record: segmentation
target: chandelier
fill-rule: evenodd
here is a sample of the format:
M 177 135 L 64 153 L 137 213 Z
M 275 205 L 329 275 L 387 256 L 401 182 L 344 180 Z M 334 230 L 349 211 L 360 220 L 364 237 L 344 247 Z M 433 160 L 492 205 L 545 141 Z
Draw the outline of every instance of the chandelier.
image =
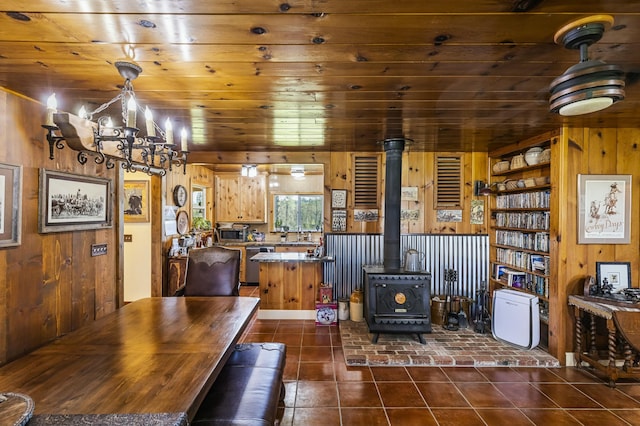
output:
M 49 159 L 54 160 L 54 148 L 63 149 L 65 141 L 68 147 L 79 152 L 77 158 L 79 163 L 85 164 L 90 156 L 94 157 L 95 164 L 105 164 L 107 169 L 113 168 L 116 162 L 120 162 L 122 168 L 130 172 L 141 171 L 150 175 L 155 174 L 163 176 L 175 166 L 182 166 L 185 175 L 188 152 L 187 147 L 187 134 L 184 128 L 181 133 L 180 146 L 174 143 L 174 136 L 171 120 L 166 119 L 164 131 L 153 121 L 152 112 L 146 107 L 144 111 L 146 134 L 140 137 L 136 119 L 138 110 L 143 111 L 136 101 L 135 93 L 131 82 L 142 72 L 142 68 L 131 62 L 119 61 L 114 64 L 121 76 L 125 79 L 121 92 L 111 100 L 101 105 L 93 111 L 87 112 L 83 106 L 77 115 L 57 111 L 57 104 L 54 93 L 47 100 L 47 111 L 46 122 L 43 126 L 47 131 L 46 137 L 49 144 Z M 120 102 L 122 121 L 121 125 L 114 124 L 110 116 L 100 114 L 116 102 Z

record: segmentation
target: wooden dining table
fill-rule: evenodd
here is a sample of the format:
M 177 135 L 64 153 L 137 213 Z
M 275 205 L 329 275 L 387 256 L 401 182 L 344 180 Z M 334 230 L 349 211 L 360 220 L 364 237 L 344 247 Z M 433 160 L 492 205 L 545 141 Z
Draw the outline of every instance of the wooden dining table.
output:
M 260 299 L 245 297 L 165 297 L 138 300 L 88 325 L 70 333 L 0 368 L 0 390 L 28 395 L 35 402 L 34 415 L 47 414 L 62 414 L 186 413 L 191 420 L 257 309 Z

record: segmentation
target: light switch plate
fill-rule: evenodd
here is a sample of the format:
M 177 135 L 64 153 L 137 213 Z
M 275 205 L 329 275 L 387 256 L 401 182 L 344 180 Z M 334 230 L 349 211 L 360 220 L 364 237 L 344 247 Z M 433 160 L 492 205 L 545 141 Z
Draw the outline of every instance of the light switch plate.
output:
M 124 242 L 132 242 L 132 234 L 124 234 Z
M 96 256 L 105 255 L 107 254 L 107 246 L 106 242 L 101 244 L 92 244 L 91 249 L 91 255 L 92 257 Z

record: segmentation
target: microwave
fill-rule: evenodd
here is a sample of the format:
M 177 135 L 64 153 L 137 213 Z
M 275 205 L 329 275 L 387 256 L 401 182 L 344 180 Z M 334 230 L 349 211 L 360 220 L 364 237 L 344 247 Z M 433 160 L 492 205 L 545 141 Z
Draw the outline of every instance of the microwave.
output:
M 248 235 L 248 226 L 240 227 L 221 228 L 217 228 L 219 242 L 225 243 L 232 242 L 246 242 Z

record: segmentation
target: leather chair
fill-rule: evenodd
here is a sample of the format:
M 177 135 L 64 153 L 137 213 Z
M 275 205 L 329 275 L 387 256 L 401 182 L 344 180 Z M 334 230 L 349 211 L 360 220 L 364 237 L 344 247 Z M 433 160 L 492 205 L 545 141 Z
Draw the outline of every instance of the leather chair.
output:
M 239 296 L 240 281 L 239 280 L 241 256 L 241 250 L 215 246 L 191 250 L 188 256 L 185 284 L 177 290 L 175 296 Z

